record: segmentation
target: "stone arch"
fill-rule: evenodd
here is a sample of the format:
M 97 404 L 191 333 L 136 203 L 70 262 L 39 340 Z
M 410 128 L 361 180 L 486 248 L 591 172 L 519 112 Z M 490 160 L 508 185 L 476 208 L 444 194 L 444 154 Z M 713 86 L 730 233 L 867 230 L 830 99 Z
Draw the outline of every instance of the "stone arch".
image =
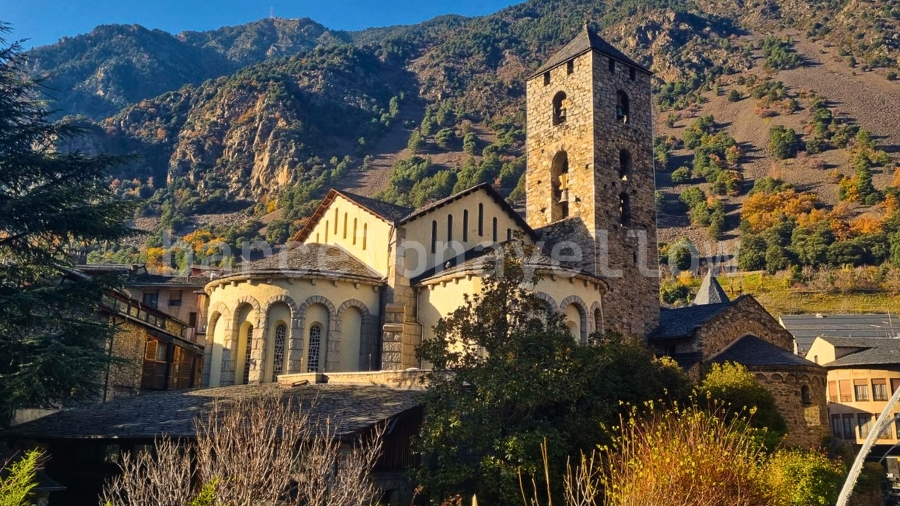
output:
M 793 374 L 787 374 L 784 379 L 785 383 L 789 383 L 794 384 L 798 382 L 797 376 Z
M 616 92 L 616 120 L 623 123 L 628 123 L 630 114 L 630 99 L 627 93 L 621 89 Z
M 217 325 L 222 324 L 226 326 L 223 332 L 226 341 L 229 339 L 232 321 L 231 316 L 231 310 L 221 301 L 213 305 L 209 310 L 209 318 L 207 322 L 207 328 L 208 336 L 206 345 L 204 351 L 204 359 L 202 373 L 202 385 L 210 385 L 213 368 L 215 370 L 216 386 L 221 380 L 222 364 L 226 358 L 230 358 L 230 352 L 224 343 L 215 344 L 215 330 Z M 218 363 L 214 368 L 213 365 L 214 359 Z
M 783 378 L 780 374 L 776 373 L 777 374 L 772 374 L 770 378 L 772 382 L 783 382 Z
M 333 363 L 332 355 L 337 355 L 338 351 L 333 350 L 333 345 L 335 338 L 335 329 L 337 318 L 337 312 L 334 305 L 330 300 L 322 296 L 317 295 L 307 298 L 298 308 L 298 313 L 297 324 L 301 331 L 297 333 L 302 337 L 296 340 L 292 340 L 290 349 L 289 372 L 301 372 L 304 338 L 302 335 L 305 328 L 307 310 L 311 305 L 318 304 L 322 305 L 327 309 L 329 316 L 329 322 L 323 336 L 326 340 L 325 372 L 332 371 L 336 363 Z
M 756 380 L 761 383 L 764 383 L 768 381 L 767 377 L 764 374 L 760 373 L 756 373 L 755 376 Z
M 578 311 L 580 316 L 579 329 L 579 338 L 582 343 L 586 343 L 588 334 L 588 319 L 586 305 L 582 298 L 576 295 L 572 295 L 560 301 L 559 310 L 565 312 L 570 305 L 574 305 Z
M 335 362 L 340 365 L 340 358 L 344 351 L 341 349 L 344 315 L 345 311 L 350 308 L 354 308 L 359 311 L 362 317 L 362 327 L 361 327 L 358 358 L 356 362 L 356 369 L 362 371 L 369 369 L 370 355 L 373 360 L 377 355 L 377 338 L 376 331 L 378 323 L 376 317 L 372 315 L 367 305 L 361 301 L 354 299 L 350 299 L 343 302 L 337 311 L 334 336 L 335 346 L 338 350 Z
M 590 308 L 589 318 L 591 323 L 591 328 L 593 332 L 603 333 L 605 329 L 604 328 L 602 309 L 600 302 L 594 301 Z
M 534 292 L 533 294 L 536 298 L 541 300 L 545 302 L 548 306 L 549 311 L 554 312 L 559 312 L 559 306 L 551 296 L 543 292 Z
M 563 91 L 558 91 L 552 100 L 553 116 L 553 125 L 558 125 L 566 122 L 567 98 L 566 93 Z
M 262 344 L 258 349 L 254 349 L 255 356 L 254 361 L 260 365 L 255 374 L 257 382 L 270 375 L 267 370 L 268 362 L 269 348 L 274 345 L 275 334 L 274 329 L 270 332 L 269 315 L 273 306 L 277 304 L 283 304 L 288 307 L 290 314 L 290 320 L 288 324 L 286 340 L 288 341 L 286 355 L 290 355 L 290 345 L 297 336 L 302 340 L 302 331 L 298 329 L 297 321 L 298 323 L 299 310 L 295 301 L 289 295 L 277 295 L 267 299 L 261 316 Z M 286 373 L 290 372 L 289 366 L 282 370 Z M 255 373 L 251 373 L 252 380 Z M 274 369 L 274 360 L 272 365 Z
M 551 212 L 550 220 L 553 222 L 567 218 L 569 214 L 568 194 L 569 161 L 567 151 L 561 150 L 554 155 L 551 167 L 551 201 L 548 206 Z
M 250 369 L 252 378 L 253 371 L 257 365 L 253 358 L 254 351 L 260 344 L 262 333 L 260 322 L 261 307 L 257 299 L 251 296 L 242 296 L 237 300 L 234 310 L 231 315 L 231 325 L 224 344 L 220 380 L 221 384 L 226 385 L 235 384 L 237 371 L 236 372 L 239 337 L 241 322 L 238 321 L 243 307 L 248 306 L 252 307 L 247 320 L 253 326 L 252 336 L 248 336 L 247 346 L 250 346 L 251 352 Z

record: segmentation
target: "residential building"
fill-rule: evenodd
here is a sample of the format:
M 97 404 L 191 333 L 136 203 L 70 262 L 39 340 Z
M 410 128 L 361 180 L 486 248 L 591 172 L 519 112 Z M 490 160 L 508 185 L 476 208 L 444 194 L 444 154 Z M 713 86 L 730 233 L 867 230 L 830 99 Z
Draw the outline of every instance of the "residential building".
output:
M 793 335 L 796 343 L 796 353 L 802 356 L 806 356 L 814 340 L 818 337 L 886 338 L 900 338 L 900 316 L 891 313 L 875 314 L 829 314 L 817 313 L 812 314 L 782 315 L 779 319 L 780 324 Z

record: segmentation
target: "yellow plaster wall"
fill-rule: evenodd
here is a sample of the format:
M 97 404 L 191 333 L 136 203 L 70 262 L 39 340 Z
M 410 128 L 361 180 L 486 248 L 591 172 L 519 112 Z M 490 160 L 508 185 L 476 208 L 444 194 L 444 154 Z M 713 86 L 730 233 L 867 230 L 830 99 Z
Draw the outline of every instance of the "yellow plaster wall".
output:
M 821 338 L 816 338 L 810 348 L 805 357 L 806 359 L 822 365 L 826 364 L 835 360 L 836 359 L 834 346 Z
M 336 245 L 344 249 L 350 254 L 380 274 L 386 276 L 388 272 L 389 254 L 389 244 L 392 239 L 392 226 L 363 208 L 339 195 L 329 206 L 304 243 L 314 243 Z M 356 220 L 356 233 L 354 237 L 354 220 Z M 335 223 L 337 217 L 337 231 L 335 234 Z
M 484 191 L 480 190 L 459 199 L 403 225 L 405 230 L 405 238 L 402 243 L 405 253 L 405 264 L 414 277 L 435 266 L 435 254 L 431 253 L 432 235 L 432 223 L 437 222 L 437 242 L 448 245 L 448 216 L 453 215 L 453 232 L 450 247 L 438 248 L 437 255 L 441 263 L 481 244 L 490 244 L 494 243 L 493 230 L 493 219 L 497 218 L 498 242 L 507 241 L 507 230 L 511 230 L 514 239 L 516 231 L 523 232 L 517 223 L 492 199 Z M 478 203 L 484 204 L 483 234 L 478 235 Z M 463 241 L 464 210 L 469 212 L 467 240 Z M 425 258 L 424 265 L 420 260 L 420 255 L 423 250 Z
M 482 279 L 474 276 L 468 279 L 464 277 L 458 277 L 446 283 L 440 283 L 420 288 L 418 296 L 419 321 L 422 325 L 423 335 L 423 340 L 434 339 L 434 328 L 439 319 L 450 314 L 462 305 L 464 295 L 480 293 L 482 286 Z
M 852 441 L 862 445 L 866 439 L 859 437 L 857 414 L 871 414 L 871 427 L 874 427 L 875 421 L 886 406 L 887 401 L 874 401 L 872 379 L 885 379 L 888 397 L 892 394 L 891 385 L 891 380 L 900 379 L 900 371 L 873 369 L 829 369 L 828 374 L 828 401 L 829 424 L 833 415 L 853 414 L 856 438 Z M 866 380 L 869 401 L 857 401 L 855 395 L 854 380 Z M 850 381 L 851 402 L 840 402 L 840 380 Z M 890 423 L 890 437 L 877 439 L 878 444 L 894 444 L 898 442 L 896 426 L 893 419 Z M 831 382 L 835 382 L 839 392 L 831 392 Z M 895 406 L 894 413 L 900 415 L 900 406 Z M 833 395 L 837 396 L 838 402 L 832 402 Z

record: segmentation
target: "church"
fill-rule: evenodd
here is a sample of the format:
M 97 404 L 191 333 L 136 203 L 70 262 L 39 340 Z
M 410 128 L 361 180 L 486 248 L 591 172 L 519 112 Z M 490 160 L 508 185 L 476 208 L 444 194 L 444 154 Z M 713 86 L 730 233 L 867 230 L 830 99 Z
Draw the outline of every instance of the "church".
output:
M 416 346 L 432 337 L 433 325 L 463 304 L 463 295 L 479 293 L 488 261 L 499 244 L 529 243 L 538 252 L 524 261 L 540 278 L 532 290 L 552 310 L 563 313 L 573 337 L 586 345 L 590 333 L 610 331 L 643 338 L 660 355 L 670 355 L 695 376 L 705 364 L 728 360 L 744 363 L 775 396 L 790 426 L 790 444 L 816 445 L 826 433 L 825 369 L 793 354 L 793 338 L 749 295 L 731 301 L 710 274 L 693 305 L 678 309 L 660 308 L 651 102 L 652 74 L 587 27 L 527 79 L 526 200 L 524 217 L 488 184 L 481 184 L 418 209 L 410 209 L 332 188 L 296 238 L 294 244 L 277 255 L 246 264 L 238 271 L 212 280 L 204 288 L 209 297 L 207 341 L 203 372 L 203 386 L 271 383 L 286 375 L 408 370 L 422 367 L 416 356 Z

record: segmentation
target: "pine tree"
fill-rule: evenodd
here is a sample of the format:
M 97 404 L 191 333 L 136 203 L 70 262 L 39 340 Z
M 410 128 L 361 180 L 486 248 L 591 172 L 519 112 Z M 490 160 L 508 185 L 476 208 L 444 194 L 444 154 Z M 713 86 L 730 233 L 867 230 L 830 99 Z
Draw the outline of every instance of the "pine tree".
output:
M 41 92 L 40 85 L 29 79 L 24 70 L 24 58 L 17 43 L 9 44 L 0 37 L 0 427 L 7 423 L 13 410 L 24 405 L 39 406 L 57 406 L 71 400 L 89 398 L 99 393 L 101 374 L 109 358 L 104 348 L 113 328 L 96 317 L 96 306 L 105 290 L 114 286 L 109 279 L 82 279 L 71 272 L 73 252 L 96 241 L 113 241 L 131 233 L 125 222 L 132 214 L 133 206 L 118 200 L 106 184 L 107 171 L 123 160 L 112 156 L 89 157 L 79 153 L 60 153 L 53 146 L 62 138 L 79 134 L 77 129 L 51 123 L 39 97 Z M 0 23 L 0 35 L 8 31 L 8 27 Z

